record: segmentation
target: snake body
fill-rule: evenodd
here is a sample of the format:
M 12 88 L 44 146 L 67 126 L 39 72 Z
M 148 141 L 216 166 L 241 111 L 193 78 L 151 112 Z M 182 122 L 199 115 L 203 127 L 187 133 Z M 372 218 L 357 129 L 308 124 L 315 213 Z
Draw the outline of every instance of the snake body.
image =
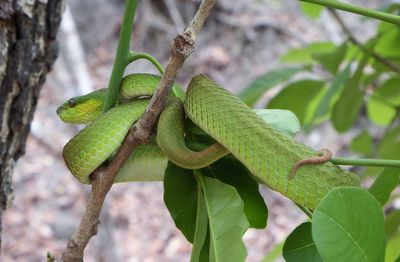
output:
M 328 191 L 337 186 L 359 186 L 359 177 L 329 162 L 318 165 L 307 165 L 298 170 L 296 176 L 292 179 L 287 178 L 292 166 L 299 160 L 315 157 L 317 152 L 287 136 L 279 132 L 269 125 L 248 106 L 224 89 L 202 75 L 193 78 L 188 87 L 183 103 L 179 101 L 183 96 L 178 87 L 174 89 L 175 98 L 171 97 L 167 106 L 160 117 L 157 134 L 157 142 L 161 149 L 154 145 L 144 145 L 138 148 L 129 158 L 116 178 L 116 182 L 146 180 L 160 180 L 168 160 L 187 168 L 197 169 L 208 165 L 217 159 L 229 153 L 239 160 L 244 165 L 261 181 L 273 189 L 288 197 L 297 203 L 311 209 L 315 208 L 317 204 Z M 83 182 L 89 183 L 89 174 L 110 157 L 121 144 L 130 127 L 143 113 L 148 102 L 145 98 L 120 105 L 102 114 L 66 144 L 63 153 L 66 165 L 75 176 Z M 219 143 L 212 146 L 209 151 L 193 152 L 185 147 L 182 123 L 183 112 L 198 126 Z M 122 87 L 130 85 L 137 89 L 143 83 L 148 84 L 149 75 L 143 74 L 137 74 L 130 77 L 136 81 L 124 81 Z M 207 159 L 195 164 L 191 164 L 197 157 Z M 60 117 L 64 110 L 59 110 Z M 192 154 L 198 155 L 194 158 Z

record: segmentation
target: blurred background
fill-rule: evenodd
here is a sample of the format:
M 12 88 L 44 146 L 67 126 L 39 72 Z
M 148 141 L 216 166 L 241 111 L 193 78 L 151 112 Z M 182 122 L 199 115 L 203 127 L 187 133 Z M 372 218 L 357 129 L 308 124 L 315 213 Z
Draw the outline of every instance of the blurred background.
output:
M 59 34 L 60 52 L 59 57 L 43 88 L 27 144 L 26 155 L 16 163 L 14 175 L 15 198 L 11 207 L 6 211 L 3 226 L 2 261 L 43 261 L 48 250 L 58 257 L 80 221 L 90 188 L 78 182 L 65 167 L 61 154 L 63 145 L 77 132 L 78 128 L 64 124 L 56 116 L 56 108 L 68 98 L 107 86 L 112 67 L 124 1 L 110 0 L 68 0 Z M 338 44 L 346 39 L 339 26 L 328 13 L 324 12 L 319 20 L 312 20 L 304 16 L 296 0 L 253 0 L 241 1 L 219 0 L 198 38 L 195 52 L 189 57 L 176 80 L 184 87 L 194 75 L 201 73 L 207 75 L 232 92 L 237 93 L 261 74 L 283 65 L 279 58 L 291 48 L 301 48 L 312 42 L 328 40 Z M 163 188 L 161 183 L 132 183 L 114 185 L 108 196 L 102 212 L 99 234 L 92 239 L 85 253 L 86 261 L 189 261 L 191 246 L 176 228 L 163 202 Z M 138 52 L 148 52 L 154 56 L 165 66 L 169 57 L 169 47 L 174 36 L 183 29 L 193 16 L 200 1 L 196 0 L 151 0 L 139 2 L 133 36 L 133 49 Z M 249 230 L 244 237 L 248 252 L 248 261 L 261 261 L 272 247 L 283 240 L 299 223 L 306 220 L 305 216 L 294 204 L 263 186 L 261 190 L 269 209 L 268 227 L 264 230 Z M 297 138 L 314 148 L 331 148 L 335 153 L 346 154 L 345 148 L 355 135 L 353 131 L 339 136 L 329 124 L 322 124 L 306 135 L 300 134 Z M 340 13 L 359 40 L 366 40 L 376 25 L 373 21 L 366 21 L 355 15 Z M 129 66 L 127 72 L 141 72 L 158 73 L 148 62 L 139 61 Z M 348 1 L 373 8 L 390 1 L 374 0 Z M 263 97 L 264 102 L 277 93 L 275 89 Z

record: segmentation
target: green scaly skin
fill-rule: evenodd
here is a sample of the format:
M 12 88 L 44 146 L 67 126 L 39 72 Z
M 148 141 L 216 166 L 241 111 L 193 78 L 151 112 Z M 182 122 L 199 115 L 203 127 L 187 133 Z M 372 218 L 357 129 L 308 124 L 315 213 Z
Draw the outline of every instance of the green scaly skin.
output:
M 280 133 L 266 123 L 244 103 L 206 77 L 200 75 L 193 78 L 187 90 L 184 105 L 186 115 L 197 125 L 227 149 L 259 179 L 271 188 L 281 193 L 302 206 L 313 209 L 328 191 L 337 186 L 359 186 L 359 178 L 354 174 L 344 170 L 330 162 L 319 165 L 310 165 L 302 167 L 298 170 L 295 178 L 289 180 L 288 175 L 293 165 L 299 160 L 314 157 L 319 154 L 306 146 Z
M 182 111 L 182 105 L 178 99 L 170 99 L 167 107 L 160 117 L 157 136 L 157 141 L 163 152 L 153 145 L 144 145 L 138 148 L 129 158 L 118 174 L 115 182 L 162 180 L 163 175 L 168 159 L 187 168 L 200 168 L 207 165 L 226 154 L 225 148 L 240 161 L 261 181 L 273 189 L 280 192 L 295 202 L 313 210 L 319 201 L 328 191 L 337 186 L 348 185 L 359 186 L 359 178 L 353 174 L 340 168 L 329 162 L 324 164 L 300 167 L 294 179 L 288 180 L 288 174 L 296 161 L 316 156 L 317 152 L 296 141 L 272 128 L 249 107 L 225 90 L 203 76 L 196 76 L 189 85 L 184 104 L 186 115 L 195 123 L 223 146 L 217 146 L 216 154 L 210 158 L 207 154 L 201 153 L 205 160 L 200 160 L 194 165 L 188 162 L 194 159 L 189 155 L 199 153 L 188 150 L 183 142 Z M 145 99 L 120 105 L 101 115 L 71 140 L 64 148 L 64 158 L 67 166 L 78 179 L 85 183 L 89 183 L 89 175 L 100 165 L 109 158 L 121 144 L 130 127 L 143 113 L 148 103 Z M 149 76 L 144 74 L 137 74 L 123 84 L 123 89 L 133 85 L 136 89 L 144 82 L 147 86 Z M 60 110 L 59 115 L 66 109 Z

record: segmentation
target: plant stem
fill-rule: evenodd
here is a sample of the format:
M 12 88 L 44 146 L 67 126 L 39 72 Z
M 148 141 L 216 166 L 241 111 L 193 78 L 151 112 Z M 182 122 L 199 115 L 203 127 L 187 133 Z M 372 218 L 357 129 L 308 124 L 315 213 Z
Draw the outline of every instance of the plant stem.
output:
M 312 215 L 313 215 L 312 211 L 311 211 L 308 209 L 296 203 L 296 206 L 300 209 L 311 219 L 312 219 Z
M 125 68 L 128 62 L 128 54 L 130 45 L 132 28 L 136 9 L 136 0 L 126 0 L 124 13 L 122 19 L 119 39 L 115 58 L 111 75 L 106 95 L 105 102 L 103 110 L 104 112 L 113 107 L 117 100 L 120 88 L 121 81 L 124 73 Z
M 342 29 L 347 35 L 350 41 L 365 53 L 369 53 L 375 60 L 379 62 L 383 65 L 390 69 L 394 72 L 400 74 L 400 68 L 398 65 L 387 59 L 378 54 L 378 53 L 374 52 L 372 48 L 370 49 L 365 46 L 355 38 L 351 31 L 347 26 L 344 21 L 334 9 L 329 8 L 328 10 L 336 20 Z
M 159 71 L 161 75 L 164 74 L 164 69 L 162 65 L 152 56 L 150 54 L 144 53 L 135 53 L 134 51 L 130 51 L 128 55 L 128 60 L 127 64 L 128 64 L 140 59 L 145 59 L 152 63 L 157 69 Z
M 400 160 L 380 159 L 361 159 L 341 158 L 332 158 L 330 161 L 335 164 L 340 165 L 347 165 L 366 166 L 370 166 L 389 167 L 400 167 Z
M 400 26 L 400 16 L 398 16 L 391 14 L 374 10 L 345 3 L 336 1 L 328 0 L 298 0 L 300 1 L 307 2 L 315 4 L 333 8 L 357 14 L 364 16 L 373 18 Z

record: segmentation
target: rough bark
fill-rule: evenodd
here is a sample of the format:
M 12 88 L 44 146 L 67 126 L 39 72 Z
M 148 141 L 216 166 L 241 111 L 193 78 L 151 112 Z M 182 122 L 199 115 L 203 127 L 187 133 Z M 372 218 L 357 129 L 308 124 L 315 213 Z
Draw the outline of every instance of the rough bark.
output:
M 37 102 L 40 90 L 48 73 L 58 54 L 56 36 L 59 26 L 63 9 L 63 0 L 0 0 L 0 238 L 2 214 L 11 203 L 13 197 L 12 186 L 12 173 L 15 163 L 20 156 L 24 154 L 26 140 Z

